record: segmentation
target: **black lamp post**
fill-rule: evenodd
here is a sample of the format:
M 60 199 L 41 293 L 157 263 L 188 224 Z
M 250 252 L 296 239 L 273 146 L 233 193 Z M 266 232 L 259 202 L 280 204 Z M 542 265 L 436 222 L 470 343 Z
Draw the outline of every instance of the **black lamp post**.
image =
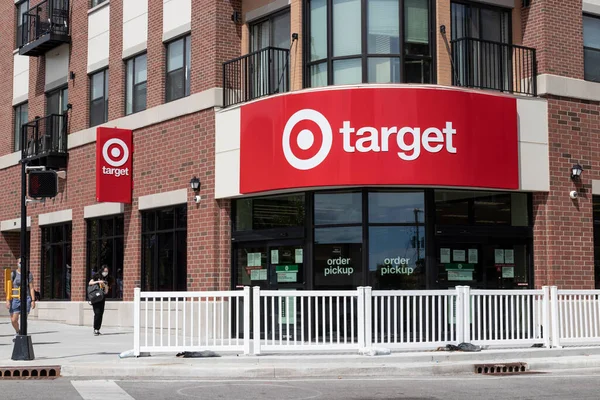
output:
M 198 192 L 200 188 L 200 180 L 195 175 L 190 181 L 190 185 L 191 189 L 195 192 Z
M 581 175 L 583 171 L 583 167 L 581 165 L 577 164 L 574 164 L 571 170 L 571 179 L 575 181 L 579 180 Z

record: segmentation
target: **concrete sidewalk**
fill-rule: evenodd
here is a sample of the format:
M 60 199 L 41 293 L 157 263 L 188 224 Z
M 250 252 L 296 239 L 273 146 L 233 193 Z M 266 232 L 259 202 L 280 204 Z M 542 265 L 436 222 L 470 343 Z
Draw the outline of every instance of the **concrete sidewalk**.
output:
M 575 368 L 600 368 L 600 347 L 586 348 L 553 349 L 533 348 L 486 350 L 476 353 L 452 352 L 408 352 L 377 356 L 366 356 L 353 353 L 273 355 L 249 356 L 241 354 L 221 353 L 221 357 L 192 359 L 175 358 L 175 353 L 156 355 L 148 357 L 120 359 L 117 355 L 133 347 L 133 330 L 111 328 L 103 329 L 103 335 L 94 337 L 92 328 L 32 320 L 29 326 L 34 346 L 35 360 L 27 362 L 12 361 L 13 339 L 12 328 L 7 320 L 1 320 L 0 325 L 0 367 L 21 366 L 35 367 L 60 364 L 63 376 L 90 377 L 96 376 L 111 377 L 195 378 L 202 379 L 344 377 L 379 377 L 454 374 L 472 374 L 476 363 L 527 362 L 531 371 L 544 371 Z

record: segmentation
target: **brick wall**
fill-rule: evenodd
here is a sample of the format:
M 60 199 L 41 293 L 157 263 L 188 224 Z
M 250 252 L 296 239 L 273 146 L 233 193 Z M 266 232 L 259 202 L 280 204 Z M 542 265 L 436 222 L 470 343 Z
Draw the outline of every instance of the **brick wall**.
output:
M 2 132 L 7 133 L 0 135 L 0 155 L 10 153 L 13 149 L 13 137 L 14 115 L 12 107 L 13 81 L 13 53 L 15 46 L 16 14 L 16 9 L 13 2 L 5 1 L 0 2 L 0 36 L 3 40 L 0 40 L 0 71 L 2 71 L 3 77 L 0 81 L 0 127 Z
M 559 97 L 548 97 L 549 131 L 550 191 L 534 195 L 534 258 L 536 286 L 555 285 L 565 289 L 574 288 L 594 288 L 593 222 L 591 184 L 592 179 L 600 179 L 600 141 L 597 137 L 600 133 L 600 103 Z M 579 183 L 573 182 L 570 178 L 571 167 L 578 162 L 585 170 Z M 569 194 L 570 190 L 578 190 L 579 198 L 575 200 L 570 199 Z
M 535 0 L 530 2 L 530 6 L 522 10 L 521 26 L 524 46 L 537 48 L 538 74 L 551 74 L 583 79 L 583 41 L 582 18 L 582 0 Z

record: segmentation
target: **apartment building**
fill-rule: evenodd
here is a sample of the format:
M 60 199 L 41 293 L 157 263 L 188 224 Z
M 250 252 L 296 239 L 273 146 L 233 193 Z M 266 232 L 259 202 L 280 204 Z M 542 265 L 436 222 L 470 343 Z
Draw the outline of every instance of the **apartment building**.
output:
M 528 288 L 551 284 L 564 288 L 594 288 L 597 282 L 595 224 L 600 207 L 600 162 L 600 18 L 600 0 L 509 0 L 231 0 L 32 0 L 1 4 L 0 66 L 7 77 L 0 81 L 0 178 L 6 186 L 0 198 L 0 258 L 5 268 L 17 263 L 20 229 L 28 229 L 30 265 L 42 298 L 35 316 L 81 324 L 90 322 L 84 290 L 92 272 L 107 263 L 114 278 L 107 324 L 129 325 L 134 287 L 155 291 L 234 289 L 250 285 L 268 289 L 344 289 L 362 286 L 391 289 L 446 288 L 461 285 L 483 288 Z M 131 201 L 99 202 L 99 134 L 106 127 L 132 132 Z M 19 223 L 20 164 L 20 160 L 60 171 L 58 197 L 28 206 L 27 228 Z

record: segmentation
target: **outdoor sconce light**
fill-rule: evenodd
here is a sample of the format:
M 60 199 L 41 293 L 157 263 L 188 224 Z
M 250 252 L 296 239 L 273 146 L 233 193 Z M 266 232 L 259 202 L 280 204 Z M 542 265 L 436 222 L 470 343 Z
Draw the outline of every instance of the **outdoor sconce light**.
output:
M 196 192 L 199 191 L 200 187 L 200 181 L 195 175 L 190 181 L 190 185 L 192 190 Z
M 196 194 L 194 197 L 195 203 L 197 203 L 197 204 L 201 201 L 201 197 L 198 193 L 200 189 L 200 181 L 195 175 L 190 181 L 190 186 L 193 191 L 197 193 Z
M 571 174 L 571 179 L 574 180 L 579 180 L 580 177 L 583 171 L 582 165 L 576 164 L 572 167 Z

